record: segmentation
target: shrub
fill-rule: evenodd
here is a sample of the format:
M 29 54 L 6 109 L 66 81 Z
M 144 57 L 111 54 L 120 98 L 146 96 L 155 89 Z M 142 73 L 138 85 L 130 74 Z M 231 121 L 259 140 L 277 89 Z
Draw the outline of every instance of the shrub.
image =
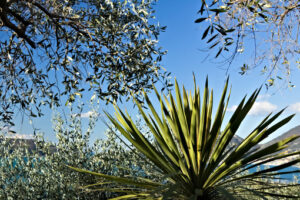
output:
M 93 176 L 87 176 L 69 169 L 66 165 L 70 165 L 93 171 L 99 171 L 110 175 L 127 176 L 145 176 L 155 178 L 154 174 L 150 175 L 149 171 L 154 167 L 150 165 L 137 154 L 120 143 L 115 131 L 111 128 L 106 131 L 107 139 L 98 140 L 91 144 L 90 139 L 97 118 L 95 115 L 90 118 L 88 127 L 86 131 L 82 130 L 80 115 L 71 114 L 68 122 L 62 119 L 60 115 L 56 114 L 53 121 L 54 132 L 57 139 L 57 143 L 46 142 L 41 133 L 34 137 L 34 149 L 29 149 L 26 145 L 30 140 L 18 140 L 7 138 L 3 132 L 1 136 L 0 153 L 1 160 L 0 163 L 0 199 L 28 199 L 32 200 L 37 199 L 106 199 L 116 196 L 115 192 L 106 191 L 106 189 L 98 190 L 93 190 L 93 186 L 89 188 L 89 195 L 85 194 L 86 190 L 82 190 L 82 186 L 93 183 L 99 180 Z M 142 170 L 136 170 L 138 165 Z M 115 186 L 112 183 L 110 187 Z

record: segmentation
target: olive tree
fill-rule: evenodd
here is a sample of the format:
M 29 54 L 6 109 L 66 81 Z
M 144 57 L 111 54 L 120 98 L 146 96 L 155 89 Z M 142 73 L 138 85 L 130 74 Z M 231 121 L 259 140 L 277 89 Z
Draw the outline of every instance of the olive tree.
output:
M 38 134 L 31 140 L 33 145 L 29 146 L 30 141 L 23 139 L 9 138 L 5 131 L 0 131 L 0 199 L 28 199 L 32 200 L 39 199 L 105 199 L 117 196 L 116 192 L 108 192 L 106 187 L 112 188 L 116 187 L 116 184 L 110 184 L 103 186 L 100 190 L 91 186 L 90 184 L 102 181 L 92 176 L 87 176 L 69 169 L 66 165 L 71 165 L 86 169 L 124 177 L 138 177 L 142 176 L 156 180 L 160 179 L 159 174 L 155 173 L 154 165 L 137 153 L 136 149 L 131 146 L 127 147 L 121 143 L 116 130 L 110 126 L 105 133 L 107 138 L 98 140 L 91 142 L 91 135 L 94 131 L 95 124 L 97 120 L 97 115 L 90 115 L 89 122 L 87 128 L 83 128 L 80 112 L 74 108 L 66 121 L 59 113 L 55 114 L 53 120 L 53 128 L 57 141 L 56 143 L 50 142 L 45 139 L 42 134 Z M 148 131 L 140 121 L 137 121 L 141 130 L 147 135 Z M 85 189 L 86 185 L 90 185 L 88 196 Z M 96 107 L 93 112 L 97 111 Z
M 48 0 L 44 1 L 34 0 L 17 1 L 13 0 L 2 0 L 0 4 L 0 104 L 1 120 L 7 123 L 11 123 L 13 114 L 20 109 L 28 115 L 35 117 L 43 114 L 41 109 L 42 105 L 56 106 L 74 101 L 76 97 L 80 97 L 87 91 L 95 92 L 97 97 L 107 102 L 115 101 L 131 93 L 139 95 L 141 87 L 147 90 L 152 89 L 152 84 L 158 81 L 166 82 L 167 72 L 160 66 L 159 61 L 166 52 L 157 45 L 158 36 L 165 28 L 158 25 L 153 18 L 154 11 L 152 7 L 154 2 L 150 0 L 141 1 L 137 0 L 126 1 L 120 0 Z
M 201 23 L 202 34 L 201 39 L 206 41 L 207 50 L 214 51 L 213 58 L 221 57 L 221 61 L 228 62 L 228 70 L 234 59 L 238 56 L 242 57 L 245 63 L 240 66 L 239 73 L 243 75 L 258 66 L 262 73 L 268 77 L 266 87 L 274 85 L 275 81 L 281 79 L 286 81 L 289 88 L 294 86 L 289 80 L 289 76 L 293 68 L 300 68 L 300 46 L 299 42 L 300 14 L 300 0 L 216 0 L 210 1 L 202 0 L 201 8 L 198 13 L 201 17 L 195 20 L 196 23 Z

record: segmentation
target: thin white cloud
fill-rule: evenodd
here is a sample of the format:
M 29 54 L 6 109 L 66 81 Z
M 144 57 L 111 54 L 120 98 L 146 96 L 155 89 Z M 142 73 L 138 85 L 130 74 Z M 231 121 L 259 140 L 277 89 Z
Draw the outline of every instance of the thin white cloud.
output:
M 230 107 L 226 110 L 229 112 L 234 112 L 238 106 L 236 105 L 234 105 Z
M 260 115 L 267 114 L 277 109 L 277 106 L 267 101 L 262 101 L 258 102 L 255 102 L 252 108 L 249 113 L 251 115 Z
M 270 98 L 272 96 L 269 94 L 260 94 L 262 95 L 258 95 L 257 100 L 266 100 Z
M 262 115 L 267 114 L 277 109 L 277 106 L 267 101 L 262 101 L 258 102 L 255 102 L 250 111 L 249 110 L 249 115 Z M 227 111 L 232 112 L 236 111 L 237 105 L 235 105 L 233 106 L 228 108 Z
M 23 134 L 13 133 L 9 133 L 4 136 L 8 138 L 19 139 L 32 139 L 35 137 L 31 134 Z
M 5 126 L 6 127 L 0 127 L 0 133 L 7 133 L 9 131 L 9 127 Z
M 289 110 L 291 110 L 293 112 L 300 112 L 300 102 L 296 102 L 298 103 L 295 103 L 289 106 Z
M 81 118 L 89 118 L 91 116 L 95 116 L 98 114 L 96 112 L 92 111 L 87 111 L 89 112 L 81 113 L 81 116 L 80 114 Z

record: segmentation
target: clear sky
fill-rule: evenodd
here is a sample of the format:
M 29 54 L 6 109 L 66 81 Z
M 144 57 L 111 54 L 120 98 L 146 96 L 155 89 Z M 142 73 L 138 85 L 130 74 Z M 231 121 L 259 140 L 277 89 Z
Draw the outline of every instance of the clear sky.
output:
M 169 52 L 163 57 L 162 64 L 166 70 L 172 73 L 172 77 L 176 77 L 180 85 L 184 84 L 188 90 L 193 89 L 193 80 L 192 73 L 195 73 L 198 84 L 202 89 L 207 75 L 210 87 L 214 89 L 214 98 L 217 103 L 222 91 L 227 75 L 224 69 L 225 65 L 219 62 L 221 60 L 205 59 L 207 53 L 200 50 L 204 48 L 205 42 L 201 40 L 203 28 L 200 24 L 194 24 L 195 19 L 199 18 L 196 12 L 200 9 L 200 0 L 190 0 L 186 1 L 174 0 L 170 1 L 160 0 L 155 7 L 157 20 L 164 26 L 167 26 L 166 32 L 162 33 L 159 39 L 159 45 Z M 260 96 L 238 133 L 241 137 L 247 136 L 254 127 L 271 111 L 278 111 L 282 108 L 289 106 L 285 113 L 283 114 L 281 119 L 291 113 L 298 113 L 289 124 L 278 130 L 270 139 L 300 124 L 300 72 L 295 67 L 291 74 L 291 79 L 296 86 L 292 89 L 286 88 L 278 89 L 278 85 L 267 91 L 263 88 Z M 266 77 L 262 76 L 259 69 L 251 71 L 246 75 L 242 76 L 238 73 L 238 69 L 242 65 L 244 61 L 242 57 L 238 57 L 230 68 L 229 72 L 232 89 L 231 98 L 226 120 L 231 115 L 235 105 L 237 105 L 246 94 L 250 95 L 253 91 L 264 83 Z M 33 121 L 33 125 L 45 133 L 46 138 L 53 140 L 54 138 L 52 130 L 51 117 L 51 112 L 47 110 L 44 117 Z M 28 135 L 32 133 L 32 127 L 25 118 L 22 124 L 20 116 L 15 121 L 16 125 L 15 130 L 20 134 L 26 134 Z M 99 121 L 97 124 L 93 138 L 99 138 L 103 137 L 106 127 Z M 113 114 L 111 106 L 106 107 L 103 103 L 100 112 L 103 108 Z M 83 118 L 84 125 L 88 119 Z M 86 107 L 85 112 L 90 111 Z

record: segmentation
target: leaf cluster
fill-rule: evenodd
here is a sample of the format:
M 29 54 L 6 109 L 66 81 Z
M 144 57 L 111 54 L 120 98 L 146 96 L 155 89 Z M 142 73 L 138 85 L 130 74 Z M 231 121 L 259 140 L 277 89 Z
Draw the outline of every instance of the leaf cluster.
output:
M 23 1 L 15 1 L 3 0 L 0 5 L 0 94 L 1 120 L 11 124 L 11 115 L 19 110 L 25 110 L 27 115 L 34 117 L 44 114 L 41 109 L 44 106 L 57 106 L 74 102 L 76 98 L 82 97 L 85 91 L 92 91 L 96 93 L 97 97 L 107 102 L 113 102 L 129 96 L 132 92 L 138 96 L 141 88 L 148 90 L 152 88 L 152 84 L 158 81 L 167 81 L 167 75 L 162 68 L 159 63 L 166 52 L 156 44 L 160 33 L 164 28 L 155 23 L 152 6 L 153 2 L 149 0 L 143 1 L 83 0 Z M 62 104 L 61 99 L 67 99 Z
M 245 61 L 239 71 L 243 75 L 250 70 L 259 66 L 263 74 L 267 76 L 269 80 L 266 83 L 266 87 L 274 85 L 274 80 L 285 80 L 289 87 L 294 87 L 289 80 L 291 66 L 296 66 L 299 59 L 299 33 L 298 29 L 299 25 L 299 0 L 260 0 L 242 1 L 222 0 L 207 1 L 203 0 L 200 9 L 198 13 L 201 17 L 195 20 L 195 23 L 201 23 L 202 31 L 202 35 L 201 39 L 206 41 L 207 49 L 214 52 L 214 58 L 222 57 L 221 60 L 228 64 L 227 71 L 231 64 L 237 56 L 242 56 Z M 247 64 L 247 68 L 243 67 Z

